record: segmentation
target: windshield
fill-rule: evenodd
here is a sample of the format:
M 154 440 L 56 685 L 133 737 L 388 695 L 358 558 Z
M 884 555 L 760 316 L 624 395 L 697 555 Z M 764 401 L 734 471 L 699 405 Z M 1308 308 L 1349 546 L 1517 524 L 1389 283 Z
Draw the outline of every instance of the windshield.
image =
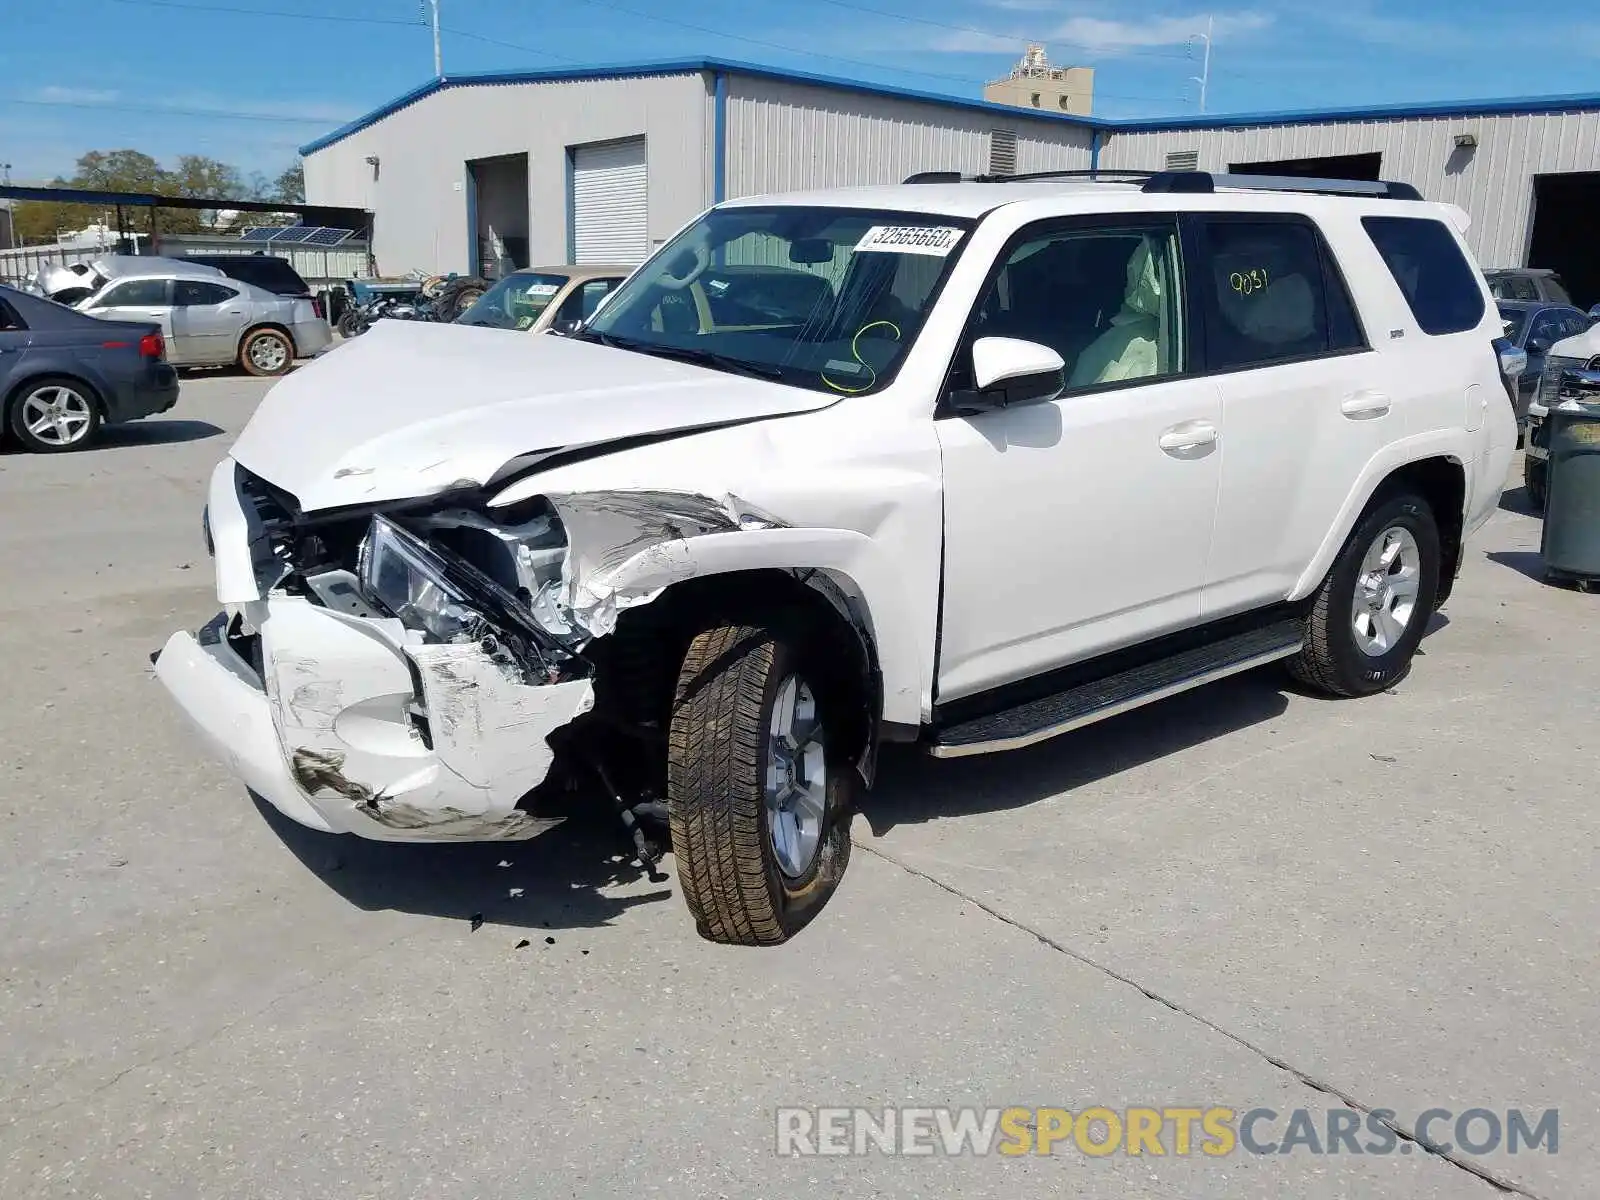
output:
M 533 325 L 568 281 L 568 277 L 554 274 L 514 273 L 497 282 L 455 319 L 457 323 L 508 329 L 528 329 Z
M 875 392 L 888 384 L 918 333 L 972 223 L 941 216 L 865 210 L 790 206 L 729 208 L 711 211 L 646 263 L 606 301 L 578 337 L 840 395 Z
M 1520 345 L 1524 329 L 1528 316 L 1527 310 L 1517 309 L 1502 305 L 1499 309 L 1499 313 L 1505 325 L 1506 330 L 1505 336 L 1512 341 Z

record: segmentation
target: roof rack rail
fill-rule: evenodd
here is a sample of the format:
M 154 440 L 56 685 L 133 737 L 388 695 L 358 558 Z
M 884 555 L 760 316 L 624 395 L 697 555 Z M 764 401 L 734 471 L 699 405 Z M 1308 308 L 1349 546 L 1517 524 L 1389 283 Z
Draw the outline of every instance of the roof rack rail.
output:
M 1393 181 L 1342 180 L 1292 176 L 1261 176 L 1213 173 L 1204 171 L 1164 171 L 1150 175 L 1141 189 L 1148 193 L 1210 194 L 1221 188 L 1292 192 L 1411 201 L 1420 201 L 1424 198 L 1417 188 L 1408 183 Z
M 904 180 L 904 184 L 939 184 L 965 182 L 990 183 L 1023 182 L 1080 178 L 1095 181 L 1101 180 L 1132 181 L 1152 178 L 1157 172 L 1142 170 L 1125 170 L 1109 168 L 1053 170 L 1012 174 L 963 174 L 957 171 L 927 171 L 914 174 Z

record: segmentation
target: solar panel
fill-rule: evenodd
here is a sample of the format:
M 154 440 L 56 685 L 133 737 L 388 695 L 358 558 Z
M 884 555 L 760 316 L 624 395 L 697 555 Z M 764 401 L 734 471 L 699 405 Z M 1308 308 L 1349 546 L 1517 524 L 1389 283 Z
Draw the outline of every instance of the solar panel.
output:
M 314 228 L 304 239 L 304 244 L 328 247 L 337 246 L 354 235 L 351 230 L 332 227 Z
M 244 230 L 240 235 L 240 241 L 257 242 L 263 242 L 268 241 L 279 232 L 279 227 L 252 227 Z
M 272 239 L 274 244 L 289 243 L 296 243 L 305 241 L 314 228 L 300 225 L 283 228 L 276 237 Z

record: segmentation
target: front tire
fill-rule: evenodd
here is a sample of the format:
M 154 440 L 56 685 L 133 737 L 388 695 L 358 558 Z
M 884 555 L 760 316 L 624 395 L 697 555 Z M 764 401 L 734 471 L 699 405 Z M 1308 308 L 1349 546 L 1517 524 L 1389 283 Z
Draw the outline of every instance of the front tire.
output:
M 64 377 L 48 377 L 30 381 L 15 393 L 8 408 L 10 430 L 25 449 L 35 453 L 59 453 L 79 448 L 91 442 L 102 424 L 100 405 L 94 391 L 80 381 Z
M 681 889 L 701 935 L 711 941 L 741 945 L 781 944 L 804 927 L 831 898 L 849 862 L 855 767 L 838 753 L 837 708 L 830 709 L 831 695 L 808 675 L 799 644 L 773 629 L 757 625 L 721 624 L 699 634 L 690 644 L 679 675 L 671 718 L 668 757 L 669 818 Z
M 239 364 L 246 373 L 259 377 L 272 377 L 284 375 L 292 365 L 294 358 L 294 346 L 289 337 L 280 330 L 265 328 L 251 331 L 240 345 Z
M 1535 511 L 1542 512 L 1546 505 L 1548 469 L 1548 462 L 1528 456 L 1524 460 L 1524 478 L 1526 492 L 1530 503 Z
M 1412 493 L 1398 493 L 1375 503 L 1354 529 L 1315 598 L 1306 625 L 1303 649 L 1288 663 L 1292 676 L 1312 690 L 1339 697 L 1370 695 L 1385 690 L 1404 678 L 1437 604 L 1442 555 L 1436 519 L 1427 501 Z

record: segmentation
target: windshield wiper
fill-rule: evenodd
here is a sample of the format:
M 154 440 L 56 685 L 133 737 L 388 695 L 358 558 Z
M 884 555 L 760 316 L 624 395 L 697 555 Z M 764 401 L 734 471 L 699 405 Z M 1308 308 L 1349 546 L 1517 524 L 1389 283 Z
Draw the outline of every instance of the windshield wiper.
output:
M 594 330 L 585 330 L 576 336 L 581 340 L 594 341 L 607 346 L 767 380 L 782 381 L 785 372 L 776 367 L 747 361 L 706 349 L 655 344 L 619 337 Z

